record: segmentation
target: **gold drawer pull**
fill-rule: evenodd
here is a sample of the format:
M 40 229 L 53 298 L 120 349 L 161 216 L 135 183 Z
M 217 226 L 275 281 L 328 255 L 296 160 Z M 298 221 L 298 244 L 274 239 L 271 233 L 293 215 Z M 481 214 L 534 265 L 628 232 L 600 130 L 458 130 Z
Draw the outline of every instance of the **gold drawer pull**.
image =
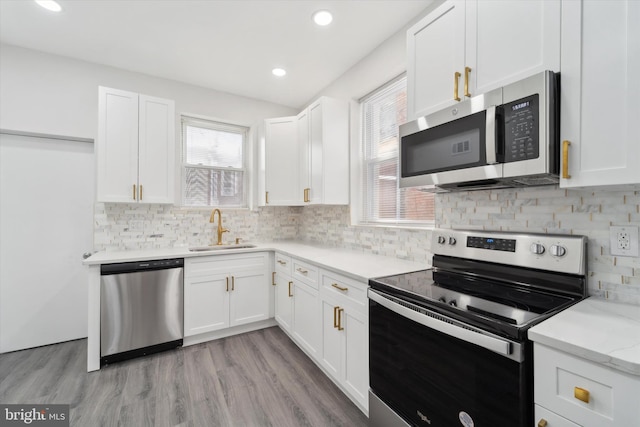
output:
M 337 323 L 337 329 L 340 331 L 344 330 L 344 328 L 342 325 L 342 314 L 344 311 L 344 309 L 343 308 L 339 308 L 337 312 L 338 316 Z
M 571 142 L 567 140 L 563 140 L 562 153 L 562 178 L 565 179 L 569 179 L 572 177 L 569 173 L 569 147 L 571 144 Z
M 332 285 L 331 286 L 341 291 L 348 291 L 348 288 L 346 287 L 342 287 L 340 286 L 336 283 L 332 283 Z
M 469 92 L 469 74 L 471 70 L 471 68 L 469 67 L 465 67 L 465 71 L 464 90 L 464 96 L 469 97 L 471 97 L 471 94 Z
M 333 318 L 334 324 L 334 328 L 338 328 L 339 326 L 337 318 L 337 313 L 340 308 L 338 307 L 340 306 L 335 306 L 333 311 L 333 315 L 334 319 Z
M 547 427 L 548 423 L 545 419 L 541 419 L 538 423 L 537 426 L 540 427 Z
M 586 403 L 589 403 L 590 398 L 590 394 L 588 390 L 578 387 L 574 387 L 574 397 L 577 399 Z
M 308 272 L 308 271 L 301 268 L 297 268 L 297 271 L 302 274 L 307 274 Z
M 226 277 L 226 292 L 230 291 L 229 290 L 229 277 Z
M 461 75 L 459 72 L 455 72 L 454 75 L 454 95 L 453 99 L 456 101 L 460 101 L 461 100 L 458 94 L 459 79 Z
M 141 183 L 139 186 L 139 200 L 142 201 L 143 199 L 143 187 Z
M 288 283 L 288 295 L 289 297 L 293 297 L 292 291 L 292 287 L 291 289 L 293 283 L 294 282 L 290 281 Z
M 137 194 L 136 188 L 136 184 L 133 184 L 133 200 L 136 200 Z
M 272 272 L 272 285 L 275 286 L 276 286 L 276 282 L 275 279 L 276 272 Z
M 282 265 L 286 265 L 288 263 L 284 261 L 279 259 L 280 260 L 277 260 L 278 263 Z

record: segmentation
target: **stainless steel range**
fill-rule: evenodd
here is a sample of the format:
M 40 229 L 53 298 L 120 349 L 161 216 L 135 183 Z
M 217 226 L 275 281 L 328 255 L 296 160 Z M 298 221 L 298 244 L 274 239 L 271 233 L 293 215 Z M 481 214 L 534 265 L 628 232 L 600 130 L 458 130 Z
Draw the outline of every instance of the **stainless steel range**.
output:
M 434 253 L 432 269 L 370 280 L 369 299 L 370 303 L 370 426 L 465 426 L 533 426 L 533 345 L 527 338 L 527 330 L 533 325 L 586 297 L 586 237 L 577 236 L 452 230 L 434 229 L 432 247 Z

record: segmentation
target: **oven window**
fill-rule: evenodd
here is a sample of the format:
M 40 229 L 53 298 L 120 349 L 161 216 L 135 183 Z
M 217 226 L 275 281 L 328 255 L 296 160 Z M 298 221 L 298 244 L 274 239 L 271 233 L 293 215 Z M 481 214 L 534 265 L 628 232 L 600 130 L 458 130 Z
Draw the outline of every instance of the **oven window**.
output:
M 446 427 L 462 425 L 489 426 L 524 426 L 530 424 L 532 411 L 531 378 L 525 363 L 519 363 L 477 346 L 446 335 L 401 316 L 370 300 L 370 383 L 372 391 L 390 407 L 412 425 L 436 427 Z M 460 419 L 469 417 L 474 424 L 463 424 Z

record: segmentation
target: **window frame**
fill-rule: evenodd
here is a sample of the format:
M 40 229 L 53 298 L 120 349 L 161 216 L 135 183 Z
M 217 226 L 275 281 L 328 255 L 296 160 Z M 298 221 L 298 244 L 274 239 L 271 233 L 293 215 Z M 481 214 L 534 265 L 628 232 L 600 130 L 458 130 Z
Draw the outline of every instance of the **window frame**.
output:
M 395 159 L 397 165 L 396 176 L 399 177 L 400 160 L 399 155 L 399 147 L 395 152 L 387 153 L 373 157 L 369 154 L 370 148 L 365 140 L 366 136 L 366 115 L 365 106 L 367 101 L 373 98 L 383 91 L 402 80 L 408 81 L 405 72 L 380 86 L 358 100 L 358 108 L 359 138 L 357 152 L 358 156 L 357 173 L 357 191 L 353 193 L 358 195 L 352 203 L 354 214 L 352 214 L 352 224 L 361 226 L 418 229 L 433 229 L 435 225 L 435 194 L 434 198 L 434 218 L 421 220 L 398 218 L 399 208 L 396 209 L 396 218 L 380 219 L 374 219 L 372 214 L 376 208 L 376 204 L 370 201 L 375 200 L 374 193 L 376 189 L 369 178 L 371 168 Z M 396 206 L 400 206 L 402 198 L 399 180 L 396 180 Z
M 181 151 L 181 159 L 180 206 L 187 209 L 210 209 L 214 208 L 235 209 L 251 209 L 250 200 L 252 196 L 252 192 L 249 187 L 252 181 L 250 176 L 251 172 L 251 159 L 249 158 L 252 154 L 250 147 L 251 127 L 219 119 L 190 114 L 181 114 L 180 119 Z M 243 139 L 242 144 L 242 168 L 209 166 L 187 163 L 187 150 L 186 127 L 190 125 L 201 128 L 241 134 Z M 192 205 L 186 204 L 186 174 L 187 168 L 195 168 L 205 170 L 213 170 L 222 172 L 231 171 L 243 173 L 242 188 L 243 188 L 242 201 L 242 205 Z

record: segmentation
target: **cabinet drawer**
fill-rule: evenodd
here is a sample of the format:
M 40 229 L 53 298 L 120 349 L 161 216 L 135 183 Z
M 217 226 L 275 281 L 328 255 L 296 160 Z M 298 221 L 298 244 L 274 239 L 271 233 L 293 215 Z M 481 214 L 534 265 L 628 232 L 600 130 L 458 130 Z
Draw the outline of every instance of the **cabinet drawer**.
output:
M 326 295 L 331 295 L 338 298 L 336 301 L 345 301 L 340 304 L 347 304 L 359 311 L 364 311 L 367 307 L 368 302 L 367 295 L 367 289 L 368 285 L 329 271 L 321 270 L 322 283 L 321 292 Z
M 640 395 L 640 378 L 562 352 L 536 343 L 534 357 L 534 365 L 535 403 L 584 427 L 630 426 L 640 418 L 640 407 L 636 397 Z
M 535 419 L 534 426 L 559 427 L 579 427 L 578 425 L 538 405 L 535 405 Z
M 185 265 L 184 274 L 186 278 L 191 277 L 196 277 L 213 274 L 220 274 L 238 270 L 262 268 L 267 268 L 267 254 L 262 252 L 248 253 L 233 255 L 221 255 L 194 257 L 185 259 Z
M 292 258 L 292 276 L 294 280 L 298 280 L 314 288 L 314 289 L 318 289 L 318 268 L 311 264 Z
M 291 268 L 292 264 L 291 257 L 282 254 L 276 253 L 275 256 L 275 271 L 287 275 L 291 275 Z

